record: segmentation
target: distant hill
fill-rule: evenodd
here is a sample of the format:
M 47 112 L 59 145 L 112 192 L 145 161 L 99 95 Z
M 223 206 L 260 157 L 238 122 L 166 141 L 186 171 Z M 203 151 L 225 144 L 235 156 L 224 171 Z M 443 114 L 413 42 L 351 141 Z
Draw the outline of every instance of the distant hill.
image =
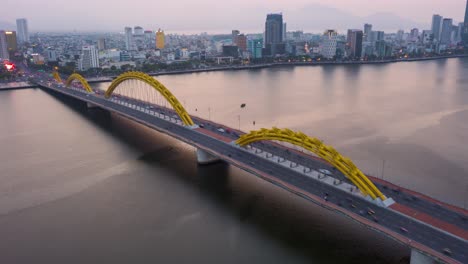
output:
M 16 30 L 16 26 L 15 24 L 4 21 L 1 21 L 0 19 L 0 30 Z

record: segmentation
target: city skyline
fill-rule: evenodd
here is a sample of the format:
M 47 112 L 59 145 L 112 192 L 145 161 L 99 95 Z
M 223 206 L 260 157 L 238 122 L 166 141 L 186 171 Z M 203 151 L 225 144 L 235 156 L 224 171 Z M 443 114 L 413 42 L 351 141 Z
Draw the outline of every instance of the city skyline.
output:
M 46 6 L 54 6 L 41 2 L 41 4 L 24 0 L 3 2 L 2 7 L 11 11 L 0 18 L 0 24 L 14 26 L 14 21 L 20 17 L 25 17 L 31 21 L 31 31 L 122 31 L 123 26 L 130 25 L 137 25 L 154 30 L 160 27 L 169 31 L 184 32 L 201 32 L 220 33 L 231 28 L 238 28 L 247 33 L 261 32 L 265 13 L 273 13 L 282 12 L 288 23 L 288 30 L 303 30 L 313 32 L 320 32 L 327 28 L 333 28 L 340 31 L 345 30 L 345 26 L 355 27 L 364 23 L 368 22 L 384 30 L 409 29 L 413 27 L 424 28 L 429 28 L 432 14 L 438 13 L 445 17 L 449 17 L 458 22 L 463 22 L 466 0 L 432 1 L 429 6 L 426 1 L 416 0 L 409 3 L 399 0 L 383 4 L 365 0 L 348 1 L 336 0 L 332 2 L 318 1 L 293 0 L 286 3 L 256 0 L 250 1 L 240 1 L 235 9 L 226 4 L 217 4 L 212 0 L 199 1 L 195 6 L 191 1 L 181 6 L 181 2 L 158 5 L 139 0 L 128 3 L 112 3 L 113 11 L 107 13 L 102 11 L 111 8 L 108 2 L 101 1 L 92 5 L 87 5 L 88 0 L 81 1 L 78 7 L 71 3 L 59 13 L 48 14 L 45 19 L 44 12 L 36 12 Z M 158 13 L 156 20 L 154 14 L 155 8 L 165 11 Z M 125 12 L 142 6 L 146 6 L 135 12 Z M 87 19 L 81 19 L 80 13 L 87 13 Z M 184 12 L 188 7 L 192 12 L 188 13 Z M 185 20 L 178 16 L 183 13 Z

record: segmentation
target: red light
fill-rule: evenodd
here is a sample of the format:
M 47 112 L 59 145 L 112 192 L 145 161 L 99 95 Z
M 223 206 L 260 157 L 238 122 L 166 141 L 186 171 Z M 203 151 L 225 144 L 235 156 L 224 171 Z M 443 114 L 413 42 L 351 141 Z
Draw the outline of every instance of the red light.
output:
M 9 62 L 5 62 L 4 64 L 6 69 L 9 71 L 13 70 L 15 69 L 15 65 L 13 63 Z

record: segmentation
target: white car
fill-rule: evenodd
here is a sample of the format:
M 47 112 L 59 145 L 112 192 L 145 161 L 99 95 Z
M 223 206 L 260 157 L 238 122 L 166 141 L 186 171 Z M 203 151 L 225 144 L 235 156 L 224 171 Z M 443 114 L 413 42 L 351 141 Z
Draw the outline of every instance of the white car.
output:
M 225 130 L 222 128 L 219 128 L 216 130 L 222 133 L 225 133 Z
M 325 169 L 319 169 L 318 171 L 324 174 L 328 175 L 332 175 L 332 174 L 329 170 Z

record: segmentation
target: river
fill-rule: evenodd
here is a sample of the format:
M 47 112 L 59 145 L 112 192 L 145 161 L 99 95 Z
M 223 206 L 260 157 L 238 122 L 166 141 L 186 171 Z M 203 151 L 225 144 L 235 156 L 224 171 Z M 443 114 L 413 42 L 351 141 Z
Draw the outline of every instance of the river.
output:
M 191 147 L 120 117 L 97 110 L 88 110 L 79 103 L 36 89 L 0 92 L 0 258 L 0 263 L 100 263 L 104 262 L 211 263 L 397 263 L 410 253 L 407 249 L 346 219 L 318 207 L 236 168 L 221 163 L 209 166 L 197 166 L 194 153 Z M 245 131 L 276 126 L 300 131 L 323 140 L 350 158 L 365 172 L 456 205 L 463 207 L 467 197 L 468 175 L 468 58 L 390 64 L 304 67 L 281 67 L 248 71 L 230 71 L 161 76 L 156 77 L 177 96 L 189 112 Z M 109 83 L 98 83 L 95 88 L 105 89 Z

